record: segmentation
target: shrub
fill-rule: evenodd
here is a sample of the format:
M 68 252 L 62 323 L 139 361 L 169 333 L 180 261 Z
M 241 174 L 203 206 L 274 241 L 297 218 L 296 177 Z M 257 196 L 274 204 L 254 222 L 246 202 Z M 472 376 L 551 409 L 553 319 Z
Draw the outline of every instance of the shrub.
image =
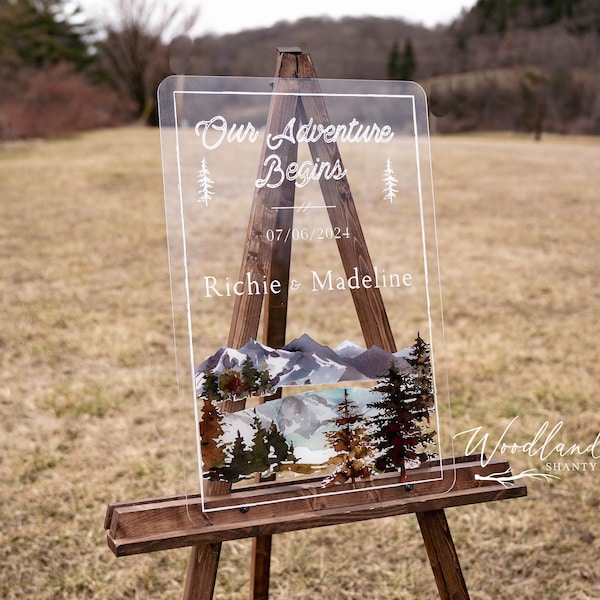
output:
M 55 136 L 73 132 L 120 125 L 132 119 L 131 107 L 128 102 L 111 90 L 92 85 L 68 63 L 63 63 L 40 69 L 23 68 L 10 80 L 5 82 L 0 93 L 0 140 L 5 140 Z

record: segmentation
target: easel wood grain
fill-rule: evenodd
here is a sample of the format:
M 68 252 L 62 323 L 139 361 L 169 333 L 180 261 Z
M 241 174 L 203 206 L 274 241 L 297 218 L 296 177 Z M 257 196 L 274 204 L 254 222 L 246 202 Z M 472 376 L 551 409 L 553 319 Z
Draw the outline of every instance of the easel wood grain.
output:
M 410 513 L 424 514 L 462 505 L 501 500 L 525 496 L 527 492 L 526 486 L 514 484 L 508 487 L 499 483 L 475 480 L 475 475 L 483 476 L 511 469 L 506 461 L 494 460 L 483 466 L 479 457 L 460 457 L 456 463 L 450 458 L 443 465 L 440 479 L 417 484 L 411 489 L 404 487 L 374 487 L 365 482 L 364 491 L 352 494 L 353 503 L 335 496 L 324 496 L 318 482 L 298 484 L 291 489 L 287 484 L 268 486 L 252 486 L 233 492 L 236 501 L 233 507 L 230 496 L 216 497 L 205 503 L 206 510 L 227 506 L 225 510 L 202 512 L 200 496 L 196 495 L 188 497 L 183 495 L 109 504 L 105 525 L 108 530 L 108 544 L 116 556 L 123 556 L 195 545 L 209 546 L 224 541 L 290 532 L 303 529 L 355 522 Z M 433 549 L 441 539 L 445 550 L 437 553 L 442 559 L 452 546 L 450 534 L 439 517 L 423 517 L 422 527 Z M 421 477 L 432 477 L 424 466 L 425 474 L 414 468 L 410 473 L 409 484 Z M 271 501 L 295 497 L 294 503 L 286 502 L 256 506 L 257 502 Z M 436 561 L 435 569 L 445 573 L 446 567 L 445 560 Z M 453 568 L 459 567 L 456 556 L 451 552 Z M 210 548 L 210 557 L 215 557 L 214 547 Z

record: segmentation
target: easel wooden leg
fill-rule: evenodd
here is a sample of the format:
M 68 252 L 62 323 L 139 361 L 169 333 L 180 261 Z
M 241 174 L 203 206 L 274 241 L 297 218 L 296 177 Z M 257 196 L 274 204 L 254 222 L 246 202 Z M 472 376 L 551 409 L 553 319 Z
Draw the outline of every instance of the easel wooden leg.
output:
M 221 547 L 220 543 L 199 546 L 193 546 L 189 562 L 184 592 L 183 600 L 212 600 L 215 586 Z M 272 535 L 266 535 L 253 538 L 250 591 L 250 600 L 268 600 L 270 576 L 270 564 L 272 541 Z
M 266 535 L 253 538 L 250 594 L 250 600 L 268 600 L 270 576 L 270 564 L 272 541 L 272 535 Z
M 198 546 L 193 546 L 188 566 L 183 598 L 185 600 L 211 600 L 213 597 L 221 548 L 221 543 L 214 543 Z
M 435 578 L 441 600 L 469 600 L 469 595 L 459 562 L 457 554 L 444 511 L 442 509 L 417 513 L 417 517 L 429 559 Z

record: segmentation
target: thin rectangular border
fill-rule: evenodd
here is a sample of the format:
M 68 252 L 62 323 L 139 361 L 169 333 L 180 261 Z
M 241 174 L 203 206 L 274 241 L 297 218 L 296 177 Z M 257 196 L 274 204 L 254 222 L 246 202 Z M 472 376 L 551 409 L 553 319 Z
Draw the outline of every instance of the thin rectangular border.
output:
M 432 319 L 428 260 L 423 199 L 423 186 L 421 170 L 415 94 L 340 93 L 322 92 L 294 92 L 219 90 L 172 90 L 172 96 L 174 116 L 180 218 L 181 222 L 184 269 L 184 284 L 186 296 L 186 311 L 194 412 L 195 424 L 199 421 L 198 403 L 196 393 L 195 370 L 191 308 L 184 208 L 179 136 L 179 120 L 177 112 L 178 96 L 195 95 L 262 96 L 288 96 L 311 97 L 410 99 L 412 108 L 413 131 L 417 177 L 425 285 L 428 322 L 430 334 L 430 349 L 436 409 L 436 417 L 440 471 L 440 477 L 410 482 L 414 484 L 443 480 L 442 455 L 443 446 L 441 440 L 437 377 Z M 202 511 L 208 513 L 232 508 L 230 507 L 207 509 L 205 505 L 205 494 L 199 431 L 195 428 L 197 467 L 200 483 L 200 491 Z M 294 501 L 296 497 L 263 502 L 251 503 L 247 507 Z M 327 492 L 318 495 L 322 496 L 344 495 L 357 491 L 353 489 Z M 395 484 L 373 486 L 382 489 L 399 487 L 405 484 Z

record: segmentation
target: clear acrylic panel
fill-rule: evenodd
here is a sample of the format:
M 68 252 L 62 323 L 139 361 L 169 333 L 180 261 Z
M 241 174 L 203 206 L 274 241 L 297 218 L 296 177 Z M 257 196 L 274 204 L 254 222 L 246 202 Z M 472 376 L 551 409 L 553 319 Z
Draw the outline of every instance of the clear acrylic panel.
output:
M 413 82 L 170 76 L 159 87 L 159 109 L 181 421 L 181 439 L 186 495 L 201 495 L 203 512 L 226 510 L 236 506 L 277 505 L 303 499 L 365 504 L 364 490 L 388 493 L 427 484 L 442 494 L 453 486 L 452 437 L 444 353 L 443 322 L 426 97 L 422 89 Z

